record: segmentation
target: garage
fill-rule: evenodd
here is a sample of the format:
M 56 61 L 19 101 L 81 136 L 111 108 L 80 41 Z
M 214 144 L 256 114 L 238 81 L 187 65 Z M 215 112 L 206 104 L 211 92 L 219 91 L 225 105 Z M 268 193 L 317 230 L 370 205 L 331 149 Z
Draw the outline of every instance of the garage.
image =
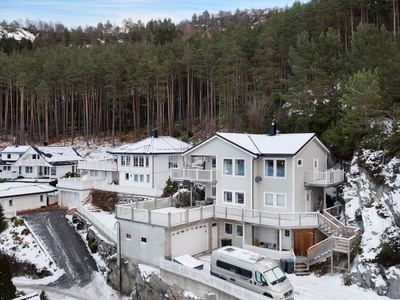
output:
M 193 255 L 208 250 L 208 224 L 202 224 L 175 231 L 171 232 L 171 254 L 172 258 L 174 258 L 186 254 Z

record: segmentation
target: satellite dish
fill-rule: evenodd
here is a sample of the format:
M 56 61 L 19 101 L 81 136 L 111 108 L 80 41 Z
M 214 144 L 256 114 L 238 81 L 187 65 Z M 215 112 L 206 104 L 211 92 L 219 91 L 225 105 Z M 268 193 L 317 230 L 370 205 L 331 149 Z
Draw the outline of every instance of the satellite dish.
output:
M 262 181 L 262 177 L 258 176 L 255 178 L 255 180 L 257 183 Z

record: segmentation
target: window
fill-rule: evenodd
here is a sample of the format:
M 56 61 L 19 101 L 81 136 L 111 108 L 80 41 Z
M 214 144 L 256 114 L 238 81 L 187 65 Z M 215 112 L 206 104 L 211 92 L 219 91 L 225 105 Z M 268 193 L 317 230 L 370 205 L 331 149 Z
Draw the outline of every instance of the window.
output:
M 142 173 L 140 176 L 140 182 L 144 182 L 144 176 Z
M 44 175 L 50 175 L 50 168 L 49 167 L 45 167 L 44 170 Z
M 11 159 L 11 154 L 7 154 L 7 159 Z
M 242 159 L 236 159 L 235 162 L 235 175 L 238 176 L 244 176 L 244 160 Z
M 285 169 L 286 164 L 286 160 L 282 159 L 276 159 L 278 160 L 270 159 L 266 159 L 265 162 L 265 175 L 266 177 L 270 177 L 285 178 L 286 176 L 286 167 Z
M 133 165 L 134 167 L 138 167 L 139 163 L 139 159 L 138 156 L 133 156 Z
M 169 168 L 177 168 L 178 166 L 178 157 L 176 156 L 169 156 Z
M 232 235 L 233 229 L 233 224 L 229 223 L 225 223 L 225 234 L 230 235 Z
M 236 225 L 236 236 L 241 237 L 243 237 L 243 226 L 241 225 Z
M 226 192 L 225 190 L 224 195 L 224 202 L 228 202 L 231 203 L 232 201 L 232 192 Z
M 303 167 L 303 159 L 298 159 L 297 162 L 297 167 Z
M 122 157 L 121 155 L 121 165 L 124 166 L 130 166 L 131 162 L 131 158 L 132 157 L 123 155 Z
M 139 167 L 144 167 L 144 156 L 139 156 Z
M 231 272 L 250 279 L 252 276 L 252 271 L 239 267 L 235 265 L 230 264 L 223 261 L 217 260 L 216 264 L 218 268 L 224 269 Z
M 151 182 L 150 181 L 150 176 L 151 175 L 147 174 L 147 183 Z
M 256 271 L 255 273 L 255 277 L 257 282 L 262 285 L 264 283 L 266 284 L 267 283 L 264 277 L 261 273 Z
M 275 206 L 284 208 L 286 205 L 286 196 L 285 194 L 273 193 L 265 193 L 265 206 Z
M 273 194 L 267 193 L 265 195 L 265 205 L 271 205 L 275 204 L 273 202 Z
M 211 159 L 212 163 L 212 168 L 215 169 L 216 167 L 216 158 L 213 158 Z
M 149 156 L 145 156 L 145 167 L 149 167 Z
M 285 237 L 290 237 L 290 230 L 285 230 Z
M 216 197 L 216 186 L 214 185 L 212 186 L 211 187 L 211 195 L 212 197 Z
M 33 167 L 26 166 L 25 169 L 25 173 L 33 173 Z
M 13 199 L 9 199 L 9 206 L 13 206 Z
M 126 238 L 127 240 L 131 240 L 131 234 L 127 233 L 126 234 Z
M 141 237 L 141 243 L 147 244 L 147 238 L 143 237 Z
M 129 173 L 125 173 L 125 180 L 129 180 Z
M 244 204 L 244 193 L 237 193 L 239 192 L 235 193 L 235 202 L 239 204 Z
M 232 175 L 232 159 L 224 159 L 223 162 L 223 174 L 226 175 Z
M 51 167 L 51 171 L 50 169 L 51 172 L 51 175 L 56 175 L 56 167 Z
M 40 195 L 40 202 L 44 202 L 43 195 Z
M 140 175 L 136 174 L 134 176 L 134 181 L 137 182 L 138 182 L 139 176 Z

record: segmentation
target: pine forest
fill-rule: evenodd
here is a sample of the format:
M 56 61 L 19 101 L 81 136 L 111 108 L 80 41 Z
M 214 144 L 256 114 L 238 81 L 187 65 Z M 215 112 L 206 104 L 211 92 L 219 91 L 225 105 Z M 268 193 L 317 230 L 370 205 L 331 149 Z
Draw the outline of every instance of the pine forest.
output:
M 206 11 L 176 25 L 169 19 L 151 21 L 146 24 L 126 19 L 118 26 L 107 21 L 96 26 L 69 28 L 60 23 L 3 21 L 0 30 L 14 32 L 21 28 L 35 35 L 35 40 L 6 38 L 0 39 L 0 140 L 18 144 L 32 144 L 47 141 L 73 140 L 82 135 L 88 143 L 107 137 L 122 141 L 129 131 L 136 141 L 156 127 L 160 135 L 170 135 L 189 140 L 199 126 L 213 133 L 221 128 L 233 132 L 267 133 L 269 124 L 276 123 L 280 132 L 315 132 L 338 158 L 349 158 L 356 147 L 363 143 L 372 148 L 383 149 L 393 154 L 400 153 L 399 137 L 381 129 L 387 121 L 394 124 L 394 133 L 398 130 L 400 91 L 400 28 L 398 0 L 388 1 L 354 0 L 312 0 L 307 3 L 296 2 L 290 7 L 279 9 L 241 10 L 211 14 Z M 385 134 L 388 142 L 382 145 L 377 137 Z

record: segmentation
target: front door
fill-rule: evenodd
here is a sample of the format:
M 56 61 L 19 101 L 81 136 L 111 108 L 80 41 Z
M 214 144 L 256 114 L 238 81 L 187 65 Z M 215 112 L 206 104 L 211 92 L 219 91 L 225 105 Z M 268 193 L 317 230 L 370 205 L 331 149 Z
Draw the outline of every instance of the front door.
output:
M 212 249 L 214 249 L 218 248 L 218 223 L 212 223 L 212 233 L 211 231 L 212 237 Z
M 307 257 L 307 249 L 314 245 L 314 230 L 312 229 L 297 229 L 299 230 L 294 230 L 294 249 L 293 249 L 296 256 L 303 256 Z
M 312 210 L 311 199 L 312 191 L 310 190 L 306 190 L 305 193 L 305 211 L 307 212 L 311 212 Z

